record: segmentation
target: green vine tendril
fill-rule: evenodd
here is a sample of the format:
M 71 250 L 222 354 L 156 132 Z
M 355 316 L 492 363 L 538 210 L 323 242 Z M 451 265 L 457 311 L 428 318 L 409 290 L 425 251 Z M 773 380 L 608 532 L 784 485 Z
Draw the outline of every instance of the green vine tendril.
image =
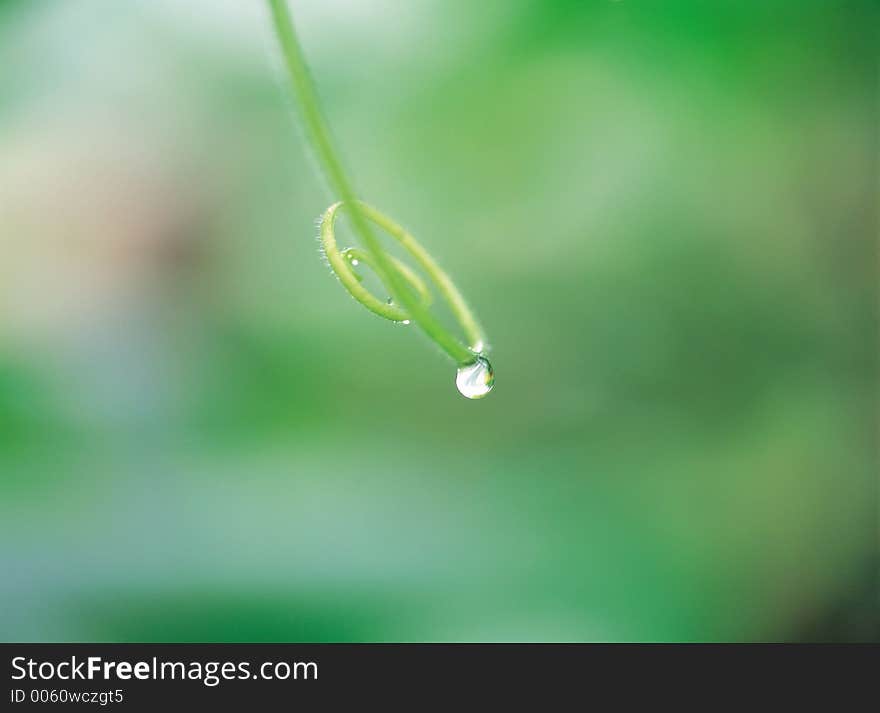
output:
M 321 241 L 330 266 L 350 294 L 367 309 L 384 318 L 396 322 L 415 324 L 460 366 L 475 363 L 485 350 L 486 341 L 482 329 L 453 282 L 432 257 L 406 230 L 374 208 L 358 200 L 333 146 L 294 28 L 286 0 L 268 0 L 275 28 L 290 77 L 293 91 L 298 100 L 306 133 L 332 189 L 341 200 L 328 208 L 322 217 L 320 227 Z M 432 300 L 428 287 L 421 277 L 403 263 L 384 251 L 372 225 L 376 226 L 396 240 L 407 251 L 436 287 L 450 308 L 466 339 L 466 344 L 447 330 L 430 311 Z M 338 248 L 334 228 L 337 216 L 343 208 L 347 211 L 353 227 L 367 249 Z M 361 263 L 373 270 L 393 298 L 390 302 L 378 299 L 361 284 L 361 277 L 352 269 Z

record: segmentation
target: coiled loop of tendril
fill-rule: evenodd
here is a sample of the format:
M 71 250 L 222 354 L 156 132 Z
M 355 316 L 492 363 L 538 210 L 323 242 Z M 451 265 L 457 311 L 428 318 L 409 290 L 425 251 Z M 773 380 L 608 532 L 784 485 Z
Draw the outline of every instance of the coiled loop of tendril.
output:
M 432 303 L 432 296 L 424 280 L 406 264 L 387 253 L 383 255 L 385 267 L 396 271 L 396 280 L 384 274 L 371 253 L 357 248 L 338 249 L 335 233 L 335 223 L 340 210 L 346 207 L 346 203 L 338 202 L 329 207 L 320 221 L 320 237 L 323 249 L 331 268 L 354 299 L 372 312 L 390 321 L 407 323 L 411 320 L 415 321 L 446 351 L 460 364 L 472 362 L 485 349 L 483 333 L 476 319 L 459 291 L 447 274 L 413 236 L 391 219 L 365 203 L 358 201 L 356 209 L 362 216 L 392 237 L 409 253 L 443 297 L 467 339 L 467 346 L 452 335 L 433 318 L 428 310 Z M 371 268 L 393 295 L 392 281 L 412 292 L 411 309 L 406 309 L 393 302 L 379 299 L 362 285 L 360 277 L 352 267 L 361 262 Z

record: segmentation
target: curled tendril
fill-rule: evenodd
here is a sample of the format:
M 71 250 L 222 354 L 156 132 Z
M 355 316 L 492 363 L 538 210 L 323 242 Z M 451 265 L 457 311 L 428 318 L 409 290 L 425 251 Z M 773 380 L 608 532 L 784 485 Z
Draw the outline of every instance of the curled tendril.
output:
M 387 319 L 398 322 L 411 321 L 461 366 L 485 362 L 487 374 L 492 375 L 484 356 L 485 340 L 481 328 L 453 282 L 424 248 L 404 229 L 375 209 L 357 200 L 352 184 L 341 164 L 319 105 L 318 97 L 297 38 L 286 0 L 267 0 L 284 59 L 290 76 L 291 87 L 298 100 L 305 133 L 332 190 L 341 200 L 326 211 L 321 221 L 321 238 L 330 265 L 350 294 L 366 308 Z M 373 229 L 374 225 L 391 235 L 411 255 L 448 304 L 466 339 L 466 343 L 454 336 L 430 311 L 431 295 L 425 282 L 410 268 L 384 251 Z M 355 233 L 361 238 L 366 250 L 351 248 L 339 251 L 333 230 L 336 218 L 341 208 L 347 209 Z M 351 268 L 354 260 L 361 261 L 373 270 L 395 300 L 390 304 L 378 299 L 363 286 L 359 275 Z
M 478 322 L 459 291 L 447 274 L 409 232 L 373 207 L 359 201 L 357 207 L 362 216 L 392 237 L 408 252 L 438 290 L 454 315 L 467 340 L 466 358 L 454 357 L 461 362 L 471 361 L 484 350 L 484 337 Z M 331 268 L 352 297 L 369 310 L 379 316 L 394 322 L 409 322 L 414 316 L 410 311 L 394 303 L 378 298 L 363 286 L 361 277 L 352 267 L 361 262 L 383 277 L 372 254 L 357 248 L 339 249 L 335 234 L 335 224 L 339 212 L 347 206 L 341 201 L 329 207 L 320 220 L 320 238 L 323 249 Z M 420 309 L 427 311 L 434 300 L 424 280 L 411 267 L 385 252 L 386 263 L 398 276 L 398 284 L 406 284 Z M 394 289 L 389 280 L 382 280 L 389 292 Z

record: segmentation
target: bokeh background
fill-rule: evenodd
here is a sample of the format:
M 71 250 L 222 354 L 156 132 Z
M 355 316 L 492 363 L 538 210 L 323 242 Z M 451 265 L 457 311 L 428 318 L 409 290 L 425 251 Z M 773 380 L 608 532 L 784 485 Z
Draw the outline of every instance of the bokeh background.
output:
M 376 319 L 348 297 L 319 258 L 314 221 L 332 200 L 303 143 L 265 6 L 254 0 L 0 2 L 0 640 L 204 641 L 861 640 L 878 638 L 877 297 L 878 3 L 817 1 L 299 0 L 291 4 L 330 122 L 362 196 L 413 230 L 457 280 L 489 331 L 498 385 L 486 400 L 469 403 L 454 390 L 454 366 L 415 330 Z

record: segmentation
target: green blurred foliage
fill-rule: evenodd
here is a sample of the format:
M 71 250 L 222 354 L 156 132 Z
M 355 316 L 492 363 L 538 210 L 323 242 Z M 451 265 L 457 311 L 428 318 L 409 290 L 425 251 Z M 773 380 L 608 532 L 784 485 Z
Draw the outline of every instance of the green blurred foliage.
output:
M 386 324 L 350 300 L 319 259 L 313 221 L 330 201 L 299 138 L 266 16 L 257 3 L 5 3 L 0 20 L 0 297 L 0 640 L 860 640 L 877 638 L 877 235 L 878 9 L 875 2 L 747 2 L 403 1 L 291 3 L 334 130 L 363 197 L 411 228 L 456 279 L 489 331 L 498 381 L 489 399 L 468 403 L 454 391 L 454 366 L 413 330 Z

